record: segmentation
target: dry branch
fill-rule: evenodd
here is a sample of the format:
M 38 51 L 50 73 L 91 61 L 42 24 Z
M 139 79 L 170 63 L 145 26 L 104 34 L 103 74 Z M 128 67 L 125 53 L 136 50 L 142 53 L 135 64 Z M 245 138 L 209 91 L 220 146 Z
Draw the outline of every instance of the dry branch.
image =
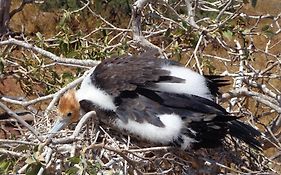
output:
M 100 61 L 86 60 L 79 60 L 71 58 L 63 58 L 59 57 L 52 53 L 36 46 L 30 44 L 26 42 L 22 41 L 12 38 L 9 39 L 4 41 L 0 41 L 0 46 L 3 45 L 14 45 L 22 47 L 26 49 L 29 49 L 38 53 L 52 60 L 57 63 L 71 64 L 84 66 L 88 66 L 92 67 L 97 65 L 99 62 Z
M 38 140 L 42 142 L 43 141 L 41 137 L 41 134 L 37 131 L 31 126 L 27 123 L 19 116 L 5 105 L 4 104 L 0 102 L 0 108 L 1 108 L 5 111 L 11 116 L 13 117 L 20 123 L 25 127 L 29 129 L 34 135 Z
M 161 54 L 159 55 L 163 55 L 162 49 L 148 41 L 142 34 L 141 27 L 141 19 L 142 11 L 145 6 L 148 2 L 148 0 L 138 0 L 133 4 L 132 9 L 132 17 L 131 15 L 132 24 L 133 38 L 135 42 L 145 49 L 149 51 L 151 51 Z

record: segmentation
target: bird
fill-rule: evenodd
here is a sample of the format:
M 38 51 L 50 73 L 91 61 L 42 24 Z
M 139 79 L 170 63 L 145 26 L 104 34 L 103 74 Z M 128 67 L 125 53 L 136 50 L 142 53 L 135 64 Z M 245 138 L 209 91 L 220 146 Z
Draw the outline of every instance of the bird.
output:
M 222 145 L 227 135 L 234 137 L 242 141 L 256 149 L 260 149 L 261 145 L 257 138 L 262 135 L 258 130 L 240 120 L 240 118 L 227 112 L 223 107 L 216 103 L 215 98 L 220 95 L 219 88 L 229 83 L 220 76 L 214 75 L 204 76 L 190 69 L 175 61 L 167 59 L 162 59 L 150 54 L 142 55 L 129 55 L 109 58 L 105 59 L 95 67 L 91 69 L 89 73 L 83 80 L 79 89 L 70 89 L 61 97 L 58 103 L 58 118 L 50 132 L 55 133 L 66 127 L 71 123 L 79 121 L 80 114 L 95 110 L 99 121 L 119 131 L 124 131 L 128 134 L 155 144 L 175 146 L 185 150 L 191 149 L 210 148 L 215 148 Z

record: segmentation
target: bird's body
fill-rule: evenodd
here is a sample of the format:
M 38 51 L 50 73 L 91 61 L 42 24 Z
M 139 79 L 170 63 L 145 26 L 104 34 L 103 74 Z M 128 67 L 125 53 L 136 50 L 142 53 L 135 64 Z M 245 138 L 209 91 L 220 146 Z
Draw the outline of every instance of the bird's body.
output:
M 229 114 L 221 106 L 214 102 L 214 98 L 218 93 L 218 87 L 225 84 L 224 80 L 219 80 L 217 76 L 207 78 L 172 61 L 150 57 L 132 56 L 124 57 L 110 58 L 105 60 L 92 70 L 83 81 L 80 88 L 77 92 L 66 93 L 61 99 L 59 105 L 59 111 L 62 116 L 68 116 L 73 117 L 74 111 L 66 112 L 64 108 L 73 109 L 75 107 L 66 107 L 68 99 L 72 97 L 79 107 L 85 112 L 96 109 L 98 118 L 103 122 L 120 130 L 124 130 L 133 135 L 152 142 L 166 145 L 170 144 L 178 146 L 184 149 L 206 147 L 214 147 L 219 146 L 227 133 L 242 140 L 254 147 L 259 147 L 259 143 L 254 137 L 258 136 L 259 132 L 253 128 L 236 120 L 237 118 Z

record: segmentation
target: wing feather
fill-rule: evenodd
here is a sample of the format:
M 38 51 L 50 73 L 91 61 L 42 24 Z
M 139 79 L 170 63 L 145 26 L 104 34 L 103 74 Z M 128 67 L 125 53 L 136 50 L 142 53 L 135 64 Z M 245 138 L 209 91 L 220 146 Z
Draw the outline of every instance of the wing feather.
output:
M 175 77 L 169 76 L 170 72 L 161 68 L 165 64 L 172 64 L 172 62 L 168 60 L 146 57 L 128 56 L 130 57 L 125 57 L 109 58 L 105 60 L 100 64 L 96 68 L 94 72 L 91 76 L 93 83 L 98 86 L 102 89 L 106 91 L 107 93 L 116 97 L 123 91 L 133 91 L 139 86 L 153 86 L 154 83 L 161 81 L 166 81 L 174 83 L 183 81 L 182 79 Z
M 142 123 L 147 122 L 159 127 L 165 127 L 161 121 L 158 116 L 162 114 L 178 114 L 181 118 L 187 122 L 204 122 L 208 123 L 213 122 L 221 122 L 221 123 L 237 119 L 237 118 L 228 114 L 222 107 L 218 105 L 214 102 L 197 96 L 184 94 L 175 94 L 164 92 L 157 92 L 146 89 L 138 88 L 136 91 L 136 96 L 132 98 L 124 98 L 120 99 L 120 104 L 116 111 L 117 116 L 124 122 L 127 123 L 129 119 Z

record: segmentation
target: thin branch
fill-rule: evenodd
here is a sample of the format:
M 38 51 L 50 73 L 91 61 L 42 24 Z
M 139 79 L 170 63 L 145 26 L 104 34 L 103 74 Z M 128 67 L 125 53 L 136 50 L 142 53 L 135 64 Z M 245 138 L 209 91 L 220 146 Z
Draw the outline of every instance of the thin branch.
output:
M 95 117 L 96 113 L 95 111 L 91 111 L 82 116 L 82 118 L 81 118 L 76 126 L 74 131 L 71 136 L 68 136 L 70 137 L 55 140 L 51 140 L 53 136 L 57 133 L 50 133 L 49 138 L 48 136 L 48 140 L 45 141 L 45 144 L 51 143 L 49 142 L 52 141 L 52 143 L 56 144 L 71 143 L 77 140 L 74 138 L 77 138 L 79 133 L 84 125 L 88 122 L 89 119 Z
M 0 149 L 0 154 L 2 155 L 6 155 L 19 158 L 27 158 L 28 157 L 27 154 L 25 154 L 17 152 L 11 151 L 1 148 Z
M 27 101 L 25 101 L 17 100 L 6 97 L 1 97 L 0 99 L 6 102 L 14 104 L 24 106 L 22 107 L 27 107 L 31 105 L 33 105 L 40 102 L 51 99 L 52 97 L 53 99 L 54 94 L 50 94 L 42 97 L 39 97 L 35 99 Z
M 132 9 L 132 14 L 131 18 L 132 24 L 133 38 L 135 42 L 136 43 L 140 45 L 147 50 L 149 50 L 161 54 L 159 55 L 163 55 L 162 49 L 148 41 L 145 37 L 143 37 L 141 30 L 141 14 L 144 7 L 148 2 L 148 0 L 138 0 L 133 4 Z
M 96 113 L 95 111 L 91 111 L 87 113 L 79 120 L 79 122 L 75 128 L 75 129 L 72 136 L 75 138 L 76 137 L 77 137 L 83 126 L 87 123 L 90 118 L 96 118 Z
M 222 10 L 220 11 L 216 18 L 216 22 L 218 22 L 219 21 L 221 17 L 227 9 L 233 2 L 233 0 L 229 0 Z
M 79 60 L 71 58 L 63 58 L 59 57 L 52 53 L 36 46 L 30 44 L 23 41 L 22 41 L 12 38 L 9 39 L 4 41 L 0 41 L 0 46 L 3 45 L 15 45 L 20 46 L 24 48 L 29 49 L 38 53 L 56 62 L 61 63 L 72 64 L 86 66 L 95 66 L 100 63 L 99 61 L 87 60 Z
M 23 9 L 26 4 L 32 3 L 36 0 L 22 0 L 21 5 L 17 8 L 10 12 L 10 19 L 17 13 L 23 10 Z
M 11 116 L 13 117 L 20 123 L 31 131 L 37 139 L 41 142 L 43 141 L 41 137 L 41 134 L 37 131 L 31 126 L 27 123 L 19 116 L 14 112 L 7 107 L 7 106 L 0 102 L 0 108 L 1 108 L 5 111 Z
M 196 24 L 195 19 L 195 8 L 192 7 L 192 5 L 191 0 L 185 0 L 185 3 L 187 8 L 188 16 L 188 20 L 187 20 L 190 25 L 195 28 L 197 29 L 201 28 Z
M 201 34 L 194 50 L 192 55 L 190 59 L 194 56 L 196 63 L 197 68 L 200 74 L 203 75 L 203 73 L 199 59 L 197 55 L 199 47 L 203 39 L 204 35 L 202 32 Z M 184 66 L 187 66 L 188 62 L 187 64 Z
M 12 140 L 4 139 L 0 139 L 0 143 L 5 144 L 18 144 L 29 145 L 33 145 L 34 146 L 39 144 L 31 142 L 16 140 Z
M 11 18 L 10 17 L 10 13 L 9 13 L 11 5 L 11 0 L 0 0 L 0 35 L 2 35 L 6 33 L 7 31 L 8 33 L 8 24 Z
M 273 109 L 280 114 L 281 114 L 281 108 L 280 106 L 275 104 L 275 102 L 271 101 L 275 99 L 270 99 L 269 97 L 259 93 L 255 92 L 249 91 L 245 88 L 239 88 L 241 89 L 236 89 L 227 93 L 224 93 L 221 98 L 221 101 L 225 101 L 232 98 L 243 97 L 245 96 L 250 97 L 263 104 Z

